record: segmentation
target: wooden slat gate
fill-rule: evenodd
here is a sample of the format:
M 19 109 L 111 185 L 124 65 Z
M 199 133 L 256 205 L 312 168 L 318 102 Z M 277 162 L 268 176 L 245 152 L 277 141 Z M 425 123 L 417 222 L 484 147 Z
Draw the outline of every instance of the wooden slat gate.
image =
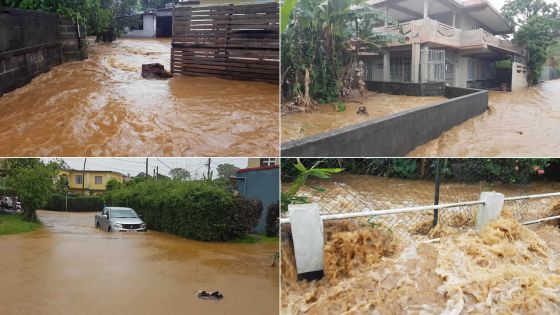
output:
M 173 26 L 171 64 L 171 71 L 176 74 L 199 76 L 212 76 L 231 79 L 264 81 L 278 84 L 279 76 L 279 3 L 270 3 L 246 5 L 176 7 L 173 11 Z

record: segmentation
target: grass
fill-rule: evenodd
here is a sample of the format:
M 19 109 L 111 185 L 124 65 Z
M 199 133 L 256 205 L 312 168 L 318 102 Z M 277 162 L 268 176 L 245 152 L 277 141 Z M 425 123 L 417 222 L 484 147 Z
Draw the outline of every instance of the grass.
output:
M 21 214 L 0 214 L 0 235 L 17 234 L 30 232 L 35 230 L 39 228 L 41 224 L 37 222 L 27 222 Z
M 232 242 L 237 243 L 251 244 L 262 243 L 274 243 L 278 244 L 279 242 L 279 236 L 269 237 L 265 235 L 253 234 L 247 234 L 242 237 L 233 240 Z

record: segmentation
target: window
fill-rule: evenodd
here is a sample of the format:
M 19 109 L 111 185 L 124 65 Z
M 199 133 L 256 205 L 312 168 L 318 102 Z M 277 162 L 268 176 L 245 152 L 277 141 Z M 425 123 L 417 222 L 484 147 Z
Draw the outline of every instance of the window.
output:
M 260 166 L 271 166 L 276 164 L 276 158 L 261 158 L 260 161 Z
M 83 183 L 83 175 L 75 175 L 75 183 L 79 185 L 82 185 Z
M 103 183 L 102 176 L 95 176 L 95 184 L 98 185 L 102 184 Z
M 471 81 L 476 80 L 476 61 L 472 59 L 469 59 L 468 62 L 467 80 Z

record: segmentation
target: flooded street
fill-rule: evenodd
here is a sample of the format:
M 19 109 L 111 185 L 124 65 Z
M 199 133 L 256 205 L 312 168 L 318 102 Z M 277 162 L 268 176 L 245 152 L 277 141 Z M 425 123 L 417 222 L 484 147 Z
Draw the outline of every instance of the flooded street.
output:
M 122 39 L 110 44 L 97 44 L 90 47 L 88 60 L 63 64 L 36 78 L 28 85 L 0 97 L 0 106 L 3 110 L 0 119 L 0 156 L 123 156 L 147 155 L 170 156 L 244 156 L 274 156 L 278 154 L 278 135 L 274 131 L 278 125 L 278 85 L 263 83 L 226 80 L 215 78 L 188 77 L 177 75 L 168 80 L 146 80 L 141 78 L 141 64 L 160 62 L 169 71 L 170 57 L 170 39 Z
M 439 103 L 447 99 L 444 97 L 416 97 L 392 95 L 372 92 L 368 92 L 368 97 L 364 99 L 360 99 L 345 102 L 346 110 L 342 112 L 338 112 L 333 108 L 333 104 L 318 105 L 318 110 L 306 113 L 297 112 L 284 114 L 282 117 L 282 142 L 300 139 L 314 135 L 348 126 L 354 125 L 365 121 L 377 119 L 381 117 L 426 105 Z M 367 107 L 369 116 L 357 115 L 358 107 L 363 105 Z
M 505 157 L 514 157 L 557 156 L 557 149 L 560 145 L 560 96 L 560 80 L 548 81 L 541 85 L 516 92 L 490 92 L 489 111 L 462 124 L 446 132 L 438 138 L 417 148 L 408 155 L 412 156 L 453 156 L 484 157 L 488 156 Z
M 168 234 L 151 231 L 137 234 L 109 233 L 94 228 L 94 213 L 72 213 L 39 211 L 38 215 L 44 224 L 43 229 L 30 233 L 0 237 L 0 314 L 244 314 L 275 314 L 278 309 L 278 268 L 270 268 L 273 254 L 279 249 L 276 244 L 205 243 L 181 239 Z M 221 301 L 199 300 L 195 292 L 203 289 L 209 291 L 219 290 L 225 297 Z

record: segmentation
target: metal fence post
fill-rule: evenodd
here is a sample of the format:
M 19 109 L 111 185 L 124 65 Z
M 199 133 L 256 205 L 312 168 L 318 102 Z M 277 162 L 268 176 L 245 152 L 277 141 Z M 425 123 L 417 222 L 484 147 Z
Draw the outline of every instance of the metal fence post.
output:
M 435 163 L 435 188 L 434 205 L 438 205 L 439 203 L 440 183 L 440 160 L 436 158 Z M 433 218 L 433 227 L 435 227 L 438 223 L 439 211 L 438 209 L 434 209 Z
M 324 274 L 324 246 L 323 223 L 320 214 L 319 206 L 316 204 L 303 204 L 295 205 L 289 205 L 288 213 L 290 218 L 291 229 L 298 280 L 306 279 L 307 280 L 314 280 L 321 279 Z
M 482 192 L 479 199 L 485 203 L 480 205 L 476 214 L 475 229 L 479 232 L 486 224 L 490 223 L 499 217 L 503 208 L 504 202 L 504 196 L 502 193 L 492 192 Z

